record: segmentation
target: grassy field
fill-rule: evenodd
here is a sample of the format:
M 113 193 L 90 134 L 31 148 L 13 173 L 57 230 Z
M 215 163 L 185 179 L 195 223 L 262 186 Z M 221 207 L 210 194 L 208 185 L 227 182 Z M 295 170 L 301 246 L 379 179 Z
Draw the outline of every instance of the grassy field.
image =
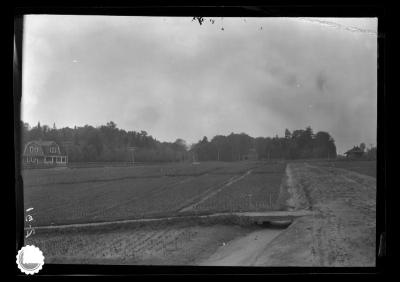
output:
M 23 172 L 25 208 L 33 207 L 34 226 L 97 222 L 156 217 L 241 211 L 267 211 L 280 209 L 281 183 L 285 173 L 286 162 L 249 162 L 232 163 L 208 162 L 197 164 L 172 164 L 130 167 L 106 167 L 73 169 L 29 170 Z M 45 230 L 37 229 L 35 234 L 27 239 L 25 244 L 33 244 L 43 251 L 47 263 L 133 264 L 162 264 L 189 265 L 208 257 L 227 243 L 258 230 L 263 227 L 251 225 L 236 225 L 226 221 L 191 220 L 191 221 L 143 223 L 92 227 L 81 227 L 58 230 Z M 373 176 L 376 164 L 372 162 L 312 161 L 310 165 L 318 167 L 332 167 L 350 170 Z
M 273 210 L 285 168 L 285 163 L 269 162 L 237 162 L 233 163 L 209 162 L 196 165 L 191 164 L 157 165 L 153 166 L 85 168 L 77 169 L 28 170 L 23 172 L 25 208 L 34 207 L 33 214 L 36 226 L 95 222 L 154 217 L 164 217 L 183 214 L 205 214 L 215 212 L 250 210 Z M 236 226 L 226 222 L 195 222 L 191 221 L 171 224 L 166 222 L 140 225 L 123 225 L 115 228 L 93 227 L 59 230 L 37 230 L 24 244 L 33 244 L 42 250 L 48 263 L 133 264 L 178 264 L 186 265 L 209 256 L 226 242 L 260 228 L 256 226 Z M 183 208 L 200 202 L 207 199 L 190 211 L 182 212 Z M 250 200 L 246 198 L 248 193 L 253 194 Z
M 32 215 L 36 226 L 95 222 L 179 215 L 181 210 L 186 207 L 200 202 L 202 203 L 190 212 L 197 213 L 250 210 L 268 210 L 275 209 L 275 202 L 279 192 L 280 182 L 283 176 L 285 164 L 280 162 L 248 162 L 227 163 L 219 162 L 206 162 L 195 165 L 191 164 L 172 164 L 148 166 L 87 168 L 73 169 L 43 169 L 23 171 L 24 191 L 24 200 L 25 208 L 33 207 Z M 206 197 L 220 189 L 217 193 L 203 202 L 200 201 Z M 251 170 L 250 175 L 245 174 Z

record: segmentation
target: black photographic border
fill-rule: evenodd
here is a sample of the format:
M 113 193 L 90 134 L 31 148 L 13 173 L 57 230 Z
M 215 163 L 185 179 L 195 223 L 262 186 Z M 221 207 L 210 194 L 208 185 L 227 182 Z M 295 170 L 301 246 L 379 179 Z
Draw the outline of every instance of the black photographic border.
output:
M 23 28 L 23 15 L 28 14 L 112 15 L 133 16 L 152 16 L 227 17 L 237 16 L 250 17 L 378 17 L 378 82 L 377 175 L 376 267 L 226 267 L 192 266 L 147 266 L 97 265 L 45 264 L 40 272 L 34 276 L 41 277 L 51 277 L 76 275 L 111 276 L 117 277 L 136 276 L 168 276 L 172 275 L 187 276 L 230 275 L 254 275 L 261 276 L 265 275 L 293 277 L 293 275 L 304 276 L 315 275 L 320 278 L 335 277 L 342 275 L 355 275 L 365 277 L 375 276 L 386 271 L 388 250 L 386 247 L 388 226 L 387 151 L 388 117 L 385 113 L 387 106 L 387 58 L 388 12 L 383 3 L 376 4 L 356 4 L 348 2 L 325 5 L 314 3 L 303 4 L 285 3 L 281 1 L 271 1 L 267 4 L 233 3 L 194 4 L 180 3 L 152 3 L 132 4 L 114 2 L 101 4 L 97 3 L 62 4 L 49 2 L 34 6 L 28 3 L 21 3 L 14 6 L 13 31 L 15 46 L 13 59 L 13 94 L 9 95 L 7 101 L 13 104 L 12 110 L 13 130 L 12 138 L 13 151 L 8 152 L 14 166 L 10 166 L 9 171 L 14 179 L 10 184 L 16 189 L 11 191 L 14 206 L 10 209 L 15 211 L 16 248 L 12 248 L 15 253 L 12 259 L 14 263 L 14 272 L 16 276 L 25 276 L 17 267 L 15 260 L 16 253 L 23 246 L 23 188 L 20 173 L 19 155 L 20 133 L 20 112 Z

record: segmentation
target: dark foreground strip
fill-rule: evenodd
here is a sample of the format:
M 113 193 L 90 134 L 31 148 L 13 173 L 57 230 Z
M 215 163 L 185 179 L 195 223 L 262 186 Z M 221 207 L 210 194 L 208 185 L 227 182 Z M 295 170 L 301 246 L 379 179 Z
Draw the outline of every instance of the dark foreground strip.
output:
M 258 223 L 278 221 L 288 221 L 296 219 L 296 218 L 313 214 L 311 211 L 303 210 L 297 211 L 282 211 L 260 212 L 249 212 L 219 213 L 204 215 L 188 215 L 169 217 L 154 218 L 125 220 L 106 222 L 87 223 L 62 225 L 40 226 L 34 228 L 38 230 L 54 230 L 74 228 L 95 227 L 104 227 L 128 224 L 137 224 L 142 225 L 146 223 L 167 222 L 169 223 L 174 222 L 186 222 L 189 220 L 193 221 L 200 220 L 217 220 L 230 221 L 234 223 Z M 24 229 L 28 231 L 28 228 Z

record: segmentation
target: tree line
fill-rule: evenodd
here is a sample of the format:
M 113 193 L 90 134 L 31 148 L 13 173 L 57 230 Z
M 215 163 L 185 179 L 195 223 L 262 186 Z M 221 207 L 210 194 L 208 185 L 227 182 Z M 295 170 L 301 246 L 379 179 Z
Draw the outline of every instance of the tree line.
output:
M 116 124 L 112 121 L 97 127 L 89 126 L 56 128 L 55 124 L 51 127 L 39 123 L 32 127 L 27 123 L 21 121 L 22 137 L 22 148 L 28 142 L 33 140 L 54 141 L 60 145 L 67 154 L 70 162 L 95 162 L 106 161 L 130 162 L 132 157 L 129 147 L 136 147 L 134 157 L 136 162 L 151 162 L 198 161 L 233 161 L 244 160 L 251 152 L 258 159 L 289 159 L 312 158 L 336 158 L 336 148 L 334 140 L 329 133 L 320 131 L 315 134 L 310 127 L 290 132 L 287 128 L 283 137 L 252 137 L 244 133 L 239 134 L 233 133 L 227 136 L 221 135 L 214 136 L 210 141 L 206 137 L 189 147 L 183 139 L 178 139 L 174 142 L 160 142 L 144 131 L 127 131 L 118 128 Z
M 51 126 L 38 124 L 32 127 L 27 123 L 21 122 L 22 134 L 22 148 L 28 142 L 33 140 L 54 141 L 68 154 L 69 162 L 127 162 L 132 161 L 132 155 L 128 148 L 135 147 L 134 158 L 135 162 L 170 162 L 184 160 L 187 150 L 187 146 L 183 139 L 178 139 L 174 142 L 160 142 L 154 138 L 145 131 L 127 131 L 118 128 L 115 122 L 111 121 L 104 125 L 97 127 L 87 125 L 73 128 L 67 127 L 57 129 L 54 123 L 52 128 Z
M 214 137 L 209 142 L 206 136 L 201 140 L 192 146 L 192 151 L 194 151 L 197 159 L 200 161 L 214 160 L 227 161 L 232 161 L 243 160 L 249 157 L 249 151 L 254 153 L 257 159 L 288 159 L 323 158 L 336 158 L 336 148 L 334 140 L 328 132 L 320 131 L 315 134 L 310 126 L 305 129 L 294 130 L 292 133 L 287 128 L 283 137 L 276 136 L 274 137 L 260 137 L 254 138 L 244 133 L 238 134 L 232 133 L 228 136 L 218 135 Z

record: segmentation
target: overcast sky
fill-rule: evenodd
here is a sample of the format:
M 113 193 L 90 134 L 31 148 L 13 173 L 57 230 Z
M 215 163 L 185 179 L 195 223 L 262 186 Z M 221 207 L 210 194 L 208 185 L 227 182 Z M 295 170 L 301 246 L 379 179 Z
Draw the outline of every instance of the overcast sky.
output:
M 90 125 L 97 126 L 113 121 L 124 130 L 144 130 L 160 141 L 173 141 L 181 137 L 189 143 L 196 142 L 204 136 L 211 138 L 215 135 L 245 132 L 253 137 L 283 135 L 285 128 L 292 130 L 310 126 L 316 131 L 327 131 L 334 137 L 339 154 L 361 142 L 376 144 L 377 109 L 377 19 L 241 18 L 214 18 L 214 25 L 208 19 L 201 25 L 189 18 L 84 16 L 54 16 L 36 15 L 26 17 L 24 39 L 22 120 L 34 126 L 38 122 L 52 126 L 55 121 L 57 127 Z

